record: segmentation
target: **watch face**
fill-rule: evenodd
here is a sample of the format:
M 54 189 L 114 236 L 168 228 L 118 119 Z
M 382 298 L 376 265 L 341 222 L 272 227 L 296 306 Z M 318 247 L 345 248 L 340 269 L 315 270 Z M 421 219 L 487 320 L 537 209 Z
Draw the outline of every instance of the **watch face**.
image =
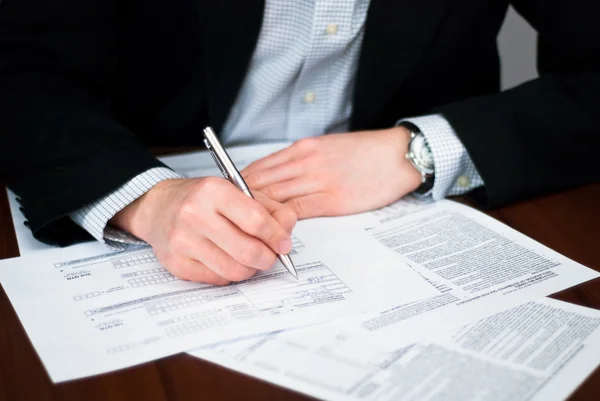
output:
M 433 167 L 433 156 L 429 147 L 427 146 L 423 146 L 418 157 L 422 160 L 424 165 L 430 168 Z
M 411 149 L 417 160 L 418 164 L 425 168 L 429 170 L 433 170 L 434 164 L 432 152 L 426 142 L 425 138 L 422 134 L 415 137 Z

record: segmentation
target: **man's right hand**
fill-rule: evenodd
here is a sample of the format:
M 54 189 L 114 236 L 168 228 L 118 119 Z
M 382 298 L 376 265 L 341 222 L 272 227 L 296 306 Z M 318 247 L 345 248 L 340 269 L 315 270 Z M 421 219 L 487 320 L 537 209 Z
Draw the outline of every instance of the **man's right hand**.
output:
M 292 209 L 269 199 L 255 192 L 256 199 L 249 198 L 227 180 L 214 177 L 192 179 L 176 179 L 162 181 L 141 197 L 115 215 L 109 224 L 122 229 L 149 243 L 153 248 L 158 260 L 175 276 L 182 279 L 220 285 L 249 278 L 259 270 L 267 270 L 276 262 L 276 253 L 287 254 L 291 249 L 291 233 L 296 221 L 296 215 Z

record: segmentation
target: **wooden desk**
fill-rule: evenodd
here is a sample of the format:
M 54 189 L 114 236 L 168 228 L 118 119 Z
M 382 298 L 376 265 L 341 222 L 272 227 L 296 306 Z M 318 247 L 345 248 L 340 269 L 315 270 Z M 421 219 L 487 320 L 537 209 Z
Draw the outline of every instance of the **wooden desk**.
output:
M 55 386 L 50 382 L 5 293 L 0 288 L 0 401 L 27 400 L 39 401 L 50 400 L 141 400 L 145 401 L 180 400 L 309 400 L 305 396 L 262 382 L 186 355 L 178 355 L 115 373 Z M 600 271 L 600 184 L 598 184 L 506 207 L 492 212 L 492 216 L 561 253 L 589 267 Z M 600 309 L 600 280 L 596 280 L 554 295 L 556 299 Z M 0 259 L 19 255 L 5 195 L 0 194 Z M 600 392 L 600 368 L 571 396 L 573 401 L 598 401 Z

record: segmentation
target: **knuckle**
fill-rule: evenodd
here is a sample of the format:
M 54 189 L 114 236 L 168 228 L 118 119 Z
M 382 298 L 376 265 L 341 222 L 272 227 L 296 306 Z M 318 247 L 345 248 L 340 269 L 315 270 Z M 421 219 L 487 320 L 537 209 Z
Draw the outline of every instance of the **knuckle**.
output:
M 262 251 L 257 244 L 248 244 L 250 245 L 240 247 L 236 259 L 238 262 L 245 266 L 256 266 L 260 261 L 262 257 Z
M 246 182 L 249 186 L 252 186 L 260 183 L 263 177 L 262 173 L 256 172 L 249 172 L 251 173 L 247 173 L 243 176 Z
M 179 218 L 182 220 L 190 220 L 195 219 L 198 215 L 198 208 L 194 201 L 190 199 L 185 199 L 182 203 L 179 210 Z
M 240 281 L 244 280 L 248 277 L 248 273 L 251 269 L 248 268 L 235 261 L 231 260 L 221 265 L 221 271 L 219 276 L 223 276 L 220 278 L 230 281 Z
M 293 231 L 297 223 L 297 219 L 295 215 L 294 213 L 294 215 L 286 218 L 282 219 L 281 225 L 286 232 L 286 233 L 291 234 Z
M 232 281 L 237 282 L 241 281 L 246 280 L 251 277 L 255 274 L 255 270 L 239 265 L 235 265 L 237 266 L 232 267 L 229 278 Z
M 305 217 L 307 215 L 306 206 L 304 202 L 300 200 L 296 199 L 292 199 L 289 204 L 293 208 L 296 215 L 299 216 L 303 216 Z
M 162 258 L 161 263 L 172 275 L 178 279 L 182 280 L 186 280 L 185 273 L 184 269 L 182 269 L 182 265 L 180 260 L 172 255 L 167 256 Z
M 164 267 L 171 272 L 172 268 L 172 258 L 171 254 L 163 255 L 155 251 L 155 254 L 159 263 Z
M 184 241 L 184 236 L 183 231 L 177 228 L 173 228 L 168 232 L 167 236 L 167 240 L 170 248 L 173 249 L 173 248 L 178 249 L 180 248 Z
M 201 281 L 208 284 L 222 286 L 229 284 L 232 281 L 227 278 L 221 276 L 207 269 L 206 274 L 204 274 Z
M 264 257 L 265 264 L 264 268 L 269 269 L 267 268 L 271 268 L 275 263 L 277 258 L 277 255 L 273 252 L 268 252 Z
M 182 269 L 172 268 L 170 271 L 173 276 L 179 280 L 184 281 L 188 281 L 188 278 L 184 271 L 180 270 Z
M 275 187 L 273 186 L 269 186 L 264 188 L 260 191 L 263 195 L 272 200 L 276 200 L 277 198 L 277 192 Z
M 239 269 L 235 269 L 228 273 L 227 278 L 233 282 L 239 282 L 245 280 L 246 278 L 243 272 Z
M 255 207 L 257 208 L 252 208 L 247 211 L 247 215 L 246 217 L 251 231 L 252 229 L 252 234 L 256 234 L 260 233 L 264 230 L 267 223 L 267 212 L 261 208 Z
M 232 281 L 227 279 L 223 277 L 216 277 L 210 284 L 216 285 L 219 286 L 224 286 L 229 285 Z
M 297 221 L 298 217 L 296 212 L 293 207 L 289 206 L 291 205 L 284 204 L 281 209 L 280 212 L 285 220 L 286 222 L 294 224 L 294 226 Z
M 317 145 L 317 139 L 312 137 L 309 137 L 301 139 L 294 144 L 298 149 L 310 151 L 315 149 Z
M 207 192 L 212 195 L 221 188 L 223 188 L 224 180 L 218 177 L 207 177 L 202 179 L 199 183 L 199 191 L 203 192 Z
M 265 186 L 268 182 L 266 178 L 266 174 L 262 173 L 255 173 L 251 175 L 250 174 L 248 184 L 251 188 L 255 188 L 259 189 Z

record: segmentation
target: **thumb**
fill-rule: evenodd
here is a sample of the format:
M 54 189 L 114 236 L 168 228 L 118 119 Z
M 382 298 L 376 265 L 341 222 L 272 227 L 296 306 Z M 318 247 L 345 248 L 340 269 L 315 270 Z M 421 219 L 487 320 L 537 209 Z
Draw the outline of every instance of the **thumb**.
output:
M 316 217 L 328 216 L 332 213 L 328 213 L 326 205 L 327 205 L 328 198 L 326 194 L 321 193 L 318 193 L 291 199 L 285 203 L 292 208 L 298 219 L 306 219 Z

